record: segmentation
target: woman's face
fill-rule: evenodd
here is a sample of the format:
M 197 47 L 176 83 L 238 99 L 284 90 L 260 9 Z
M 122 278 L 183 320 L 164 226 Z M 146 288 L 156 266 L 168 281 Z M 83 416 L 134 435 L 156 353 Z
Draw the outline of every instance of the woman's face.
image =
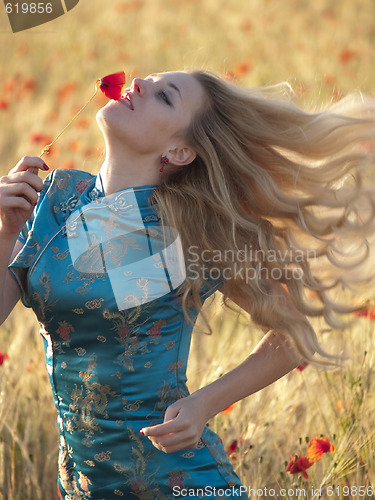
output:
M 130 88 L 126 90 L 123 97 L 118 101 L 111 101 L 98 112 L 97 119 L 99 126 L 108 140 L 117 141 L 123 146 L 138 154 L 151 154 L 160 155 L 181 144 L 184 140 L 183 133 L 190 124 L 196 112 L 204 105 L 204 91 L 200 83 L 192 76 L 183 72 L 166 72 L 168 73 L 153 74 L 144 79 L 134 79 Z

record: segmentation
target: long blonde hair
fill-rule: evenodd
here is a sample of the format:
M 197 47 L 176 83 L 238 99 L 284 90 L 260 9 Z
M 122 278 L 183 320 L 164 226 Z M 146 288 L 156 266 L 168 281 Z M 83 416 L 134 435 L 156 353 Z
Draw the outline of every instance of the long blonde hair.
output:
M 308 316 L 322 317 L 333 328 L 343 327 L 340 315 L 357 309 L 351 304 L 341 304 L 337 299 L 336 290 L 351 289 L 354 283 L 363 281 L 365 273 L 360 274 L 369 258 L 369 245 L 365 237 L 373 232 L 375 207 L 375 190 L 363 181 L 364 174 L 374 163 L 374 145 L 375 103 L 362 95 L 351 96 L 323 111 L 312 113 L 305 112 L 294 103 L 287 85 L 248 90 L 241 88 L 205 71 L 191 71 L 191 75 L 203 86 L 207 97 L 205 104 L 186 132 L 187 141 L 198 155 L 191 164 L 169 174 L 155 192 L 155 197 L 163 222 L 178 229 L 186 253 L 184 258 L 189 265 L 189 249 L 195 248 L 195 262 L 201 270 L 210 266 L 225 275 L 225 290 L 248 299 L 252 320 L 259 325 L 289 333 L 304 359 L 311 359 L 308 346 L 325 356 L 312 329 L 309 333 L 309 346 L 301 339 L 301 329 L 307 326 L 294 318 L 275 297 L 269 286 L 270 278 L 284 285 L 298 310 Z M 202 305 L 199 294 L 204 284 L 204 275 L 191 277 L 187 264 L 187 278 L 181 287 L 182 303 L 187 321 L 189 316 L 188 309 L 193 303 L 200 310 Z M 247 254 L 248 259 L 226 258 L 231 250 L 232 255 Z M 224 294 L 224 304 L 229 304 Z

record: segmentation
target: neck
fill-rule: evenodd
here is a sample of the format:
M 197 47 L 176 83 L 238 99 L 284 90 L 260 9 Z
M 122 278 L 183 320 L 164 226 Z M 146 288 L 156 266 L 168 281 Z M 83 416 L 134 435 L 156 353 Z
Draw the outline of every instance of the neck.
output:
M 104 194 L 109 195 L 124 189 L 137 186 L 150 185 L 156 185 L 160 184 L 160 178 L 161 174 L 155 160 L 143 155 L 140 157 L 133 156 L 131 159 L 124 154 L 114 154 L 107 148 L 106 156 L 101 169 L 101 178 Z

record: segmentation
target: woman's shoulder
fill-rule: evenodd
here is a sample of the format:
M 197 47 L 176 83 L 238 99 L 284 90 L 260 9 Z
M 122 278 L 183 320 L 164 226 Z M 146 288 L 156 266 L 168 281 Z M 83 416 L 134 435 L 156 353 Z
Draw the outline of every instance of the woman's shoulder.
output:
M 49 174 L 44 181 L 43 188 L 39 196 L 39 200 L 33 215 L 33 219 L 40 221 L 42 218 L 44 223 L 45 219 L 51 219 L 51 224 L 60 224 L 64 223 L 72 212 L 81 205 L 91 200 L 82 193 L 89 191 L 95 184 L 96 176 L 80 170 L 56 169 Z
M 86 188 L 91 184 L 95 182 L 96 176 L 90 173 L 83 171 L 72 169 L 55 169 L 47 176 L 44 182 L 43 193 L 50 199 L 53 195 L 66 197 L 68 195 L 81 195 Z

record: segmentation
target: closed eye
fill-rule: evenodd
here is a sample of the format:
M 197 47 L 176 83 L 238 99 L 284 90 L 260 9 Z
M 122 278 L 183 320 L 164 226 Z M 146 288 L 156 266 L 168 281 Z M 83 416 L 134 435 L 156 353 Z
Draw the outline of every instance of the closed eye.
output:
M 158 96 L 170 106 L 172 106 L 172 104 L 167 93 L 163 90 L 161 90 L 157 92 Z

